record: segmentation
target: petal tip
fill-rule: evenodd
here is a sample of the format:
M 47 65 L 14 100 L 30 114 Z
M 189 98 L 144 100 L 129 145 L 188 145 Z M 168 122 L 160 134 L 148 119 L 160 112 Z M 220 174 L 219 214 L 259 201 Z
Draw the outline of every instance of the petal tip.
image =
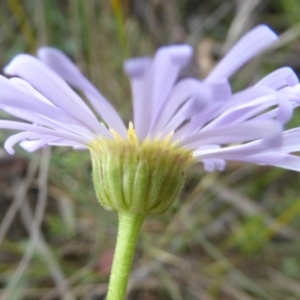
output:
M 123 65 L 123 70 L 124 68 L 125 73 L 132 77 L 138 77 L 143 75 L 150 63 L 151 59 L 147 57 L 143 57 L 145 58 L 132 59 L 126 60 Z
M 15 75 L 18 69 L 26 67 L 26 64 L 29 62 L 35 61 L 36 59 L 36 58 L 28 54 L 26 54 L 22 53 L 17 55 L 10 61 L 8 65 L 6 65 L 3 69 L 4 74 L 9 75 Z
M 186 44 L 177 46 L 172 46 L 171 53 L 170 53 L 173 60 L 173 61 L 181 66 L 183 66 L 187 65 L 192 57 L 193 53 L 193 48 L 189 45 Z
M 53 47 L 45 46 L 44 47 L 40 47 L 37 51 L 37 56 L 40 60 L 45 61 L 46 61 L 50 58 L 53 57 L 53 58 L 57 57 L 62 56 L 65 58 L 69 59 L 65 54 L 65 53 L 58 49 Z
M 4 144 L 4 147 L 6 151 L 9 155 L 14 155 L 15 154 L 15 150 L 13 149 L 14 148 L 9 145 Z
M 263 38 L 267 38 L 272 41 L 276 41 L 278 39 L 278 35 L 267 25 L 265 24 L 261 24 L 254 28 L 253 30 L 258 31 L 256 32 L 260 31 L 261 35 L 265 37 Z

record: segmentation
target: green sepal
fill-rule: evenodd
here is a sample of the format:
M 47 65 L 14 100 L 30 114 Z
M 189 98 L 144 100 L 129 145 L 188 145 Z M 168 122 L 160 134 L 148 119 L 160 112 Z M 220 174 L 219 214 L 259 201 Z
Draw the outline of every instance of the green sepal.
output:
M 169 137 L 161 140 L 158 139 L 139 141 L 136 137 L 132 130 L 127 139 L 123 139 L 118 136 L 113 139 L 102 138 L 92 142 L 89 146 L 91 152 L 93 172 L 93 178 L 96 194 L 100 202 L 106 209 L 113 210 L 120 212 L 130 212 L 136 214 L 155 214 L 163 212 L 169 208 L 179 195 L 184 183 L 187 168 L 192 164 L 193 160 L 191 151 L 181 147 L 171 141 Z

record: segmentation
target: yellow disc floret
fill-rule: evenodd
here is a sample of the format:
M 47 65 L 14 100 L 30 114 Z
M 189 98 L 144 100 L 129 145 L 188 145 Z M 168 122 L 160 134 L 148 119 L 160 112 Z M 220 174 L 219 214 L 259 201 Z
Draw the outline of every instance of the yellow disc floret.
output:
M 149 139 L 139 141 L 132 124 L 130 123 L 126 140 L 122 138 L 113 131 L 114 139 L 100 138 L 93 141 L 88 145 L 91 152 L 93 171 L 93 180 L 97 196 L 101 204 L 107 209 L 112 210 L 146 214 L 156 213 L 160 213 L 168 209 L 178 196 L 183 186 L 186 171 L 193 162 L 192 152 L 177 145 L 177 143 L 171 140 L 171 136 L 161 139 Z

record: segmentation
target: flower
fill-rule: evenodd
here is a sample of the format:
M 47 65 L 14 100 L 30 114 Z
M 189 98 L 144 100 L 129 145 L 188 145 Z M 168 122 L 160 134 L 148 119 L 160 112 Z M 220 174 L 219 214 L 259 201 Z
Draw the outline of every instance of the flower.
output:
M 13 146 L 18 143 L 28 151 L 32 152 L 46 145 L 69 146 L 76 148 L 88 148 L 91 152 L 94 185 L 98 199 L 105 208 L 117 211 L 119 219 L 118 237 L 111 274 L 107 299 L 125 299 L 126 287 L 140 228 L 146 215 L 150 213 L 161 213 L 168 209 L 179 194 L 184 183 L 186 170 L 193 163 L 202 162 L 207 171 L 224 170 L 227 159 L 280 167 L 300 171 L 300 157 L 291 154 L 300 150 L 300 128 L 283 131 L 284 126 L 292 117 L 294 108 L 300 106 L 300 85 L 294 72 L 288 67 L 281 68 L 268 75 L 254 85 L 240 92 L 232 93 L 229 78 L 245 63 L 276 41 L 276 36 L 267 26 L 261 25 L 248 32 L 229 52 L 203 81 L 182 75 L 182 71 L 192 59 L 192 49 L 188 44 L 159 48 L 154 57 L 133 59 L 125 62 L 124 68 L 130 79 L 133 97 L 133 121 L 127 130 L 120 116 L 112 106 L 80 72 L 67 56 L 56 49 L 45 47 L 38 51 L 38 59 L 26 54 L 17 55 L 4 70 L 11 79 L 0 76 L 0 109 L 24 121 L 0 120 L 0 128 L 20 131 L 6 139 L 5 148 L 9 153 L 14 154 Z M 102 123 L 88 106 L 68 84 L 83 92 L 92 107 L 102 118 Z
M 187 45 L 167 46 L 159 49 L 153 58 L 139 58 L 126 61 L 123 67 L 130 79 L 133 97 L 133 124 L 128 131 L 120 116 L 113 107 L 104 97 L 81 73 L 68 57 L 57 49 L 46 47 L 39 49 L 38 58 L 25 54 L 18 55 L 5 68 L 4 73 L 13 77 L 9 79 L 1 76 L 0 81 L 1 92 L 0 99 L 0 109 L 25 121 L 16 121 L 0 120 L 0 128 L 21 131 L 5 140 L 5 148 L 10 154 L 14 153 L 13 147 L 17 142 L 28 151 L 32 152 L 46 145 L 69 146 L 76 148 L 89 148 L 93 141 L 103 138 L 108 139 L 128 139 L 129 131 L 134 133 L 136 140 L 141 143 L 146 140 L 161 140 L 168 139 L 179 147 L 191 151 L 194 161 L 203 163 L 207 171 L 224 170 L 227 159 L 274 166 L 300 171 L 300 158 L 290 153 L 300 151 L 300 127 L 283 132 L 283 127 L 292 117 L 293 109 L 300 105 L 300 86 L 293 70 L 287 67 L 280 68 L 245 90 L 232 94 L 229 82 L 230 76 L 249 60 L 276 41 L 277 37 L 266 25 L 260 25 L 249 32 L 238 42 L 203 81 L 189 77 L 181 77 L 181 71 L 189 63 L 192 56 L 192 48 Z M 84 93 L 93 108 L 100 116 L 104 124 L 100 122 L 86 103 L 70 88 L 68 84 Z

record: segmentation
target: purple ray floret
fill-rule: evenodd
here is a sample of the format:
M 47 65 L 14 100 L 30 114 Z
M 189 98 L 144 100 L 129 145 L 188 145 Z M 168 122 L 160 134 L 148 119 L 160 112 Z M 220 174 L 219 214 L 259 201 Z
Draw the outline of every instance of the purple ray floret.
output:
M 162 139 L 168 136 L 180 146 L 192 150 L 196 162 L 202 162 L 207 171 L 224 170 L 227 159 L 265 165 L 270 165 L 293 170 L 300 171 L 300 158 L 292 153 L 300 151 L 300 128 L 284 131 L 285 124 L 292 118 L 294 110 L 300 105 L 300 85 L 297 77 L 291 68 L 283 67 L 269 74 L 252 86 L 233 94 L 228 80 L 237 70 L 276 41 L 277 37 L 266 25 L 259 25 L 243 36 L 203 81 L 194 78 L 181 76 L 183 70 L 189 63 L 193 54 L 192 48 L 188 45 L 169 46 L 158 49 L 154 56 L 132 59 L 124 63 L 124 69 L 130 80 L 133 100 L 133 124 L 138 138 L 141 142 L 145 139 Z M 0 120 L 0 128 L 19 131 L 7 139 L 4 146 L 10 154 L 14 153 L 13 146 L 18 143 L 25 149 L 31 152 L 48 145 L 63 146 L 70 146 L 74 148 L 88 148 L 89 143 L 102 137 L 113 139 L 116 132 L 121 138 L 127 138 L 127 130 L 119 114 L 111 104 L 81 72 L 69 58 L 58 49 L 45 47 L 38 50 L 38 58 L 25 54 L 18 55 L 6 66 L 4 71 L 11 79 L 0 76 L 0 109 L 20 119 L 19 121 Z M 90 103 L 91 108 L 79 97 L 72 87 L 82 91 Z

